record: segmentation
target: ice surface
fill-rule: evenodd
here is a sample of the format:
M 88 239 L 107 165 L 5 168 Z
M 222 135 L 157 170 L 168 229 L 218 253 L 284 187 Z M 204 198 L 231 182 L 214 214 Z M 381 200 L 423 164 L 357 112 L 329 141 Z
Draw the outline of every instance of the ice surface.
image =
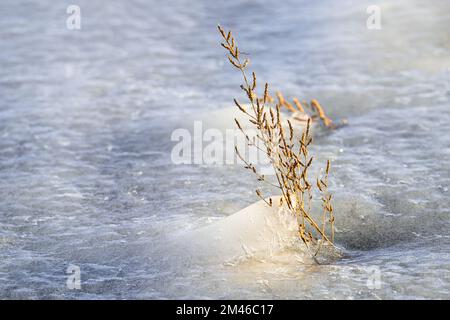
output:
M 374 1 L 275 1 L 253 2 L 171 1 L 166 3 L 149 1 L 81 1 L 82 30 L 66 30 L 66 4 L 53 1 L 3 1 L 0 5 L 0 219 L 0 298 L 443 298 L 447 298 L 450 287 L 449 191 L 450 187 L 450 62 L 448 32 L 450 6 L 447 1 L 380 1 L 382 30 L 366 30 L 367 8 Z M 262 84 L 265 80 L 288 97 L 294 95 L 301 99 L 317 98 L 333 118 L 348 118 L 349 125 L 332 133 L 315 136 L 316 171 L 328 157 L 332 159 L 331 183 L 335 198 L 338 244 L 345 248 L 345 258 L 324 267 L 302 263 L 297 251 L 288 248 L 267 259 L 247 259 L 233 266 L 176 254 L 175 240 L 216 223 L 256 201 L 254 176 L 239 166 L 173 165 L 170 160 L 172 129 L 191 127 L 194 119 L 203 119 L 205 127 L 234 128 L 234 124 L 219 120 L 212 115 L 232 105 L 231 97 L 242 98 L 239 94 L 239 75 L 226 63 L 216 30 L 217 22 L 235 31 L 242 49 L 248 54 Z M 82 290 L 69 290 L 66 286 L 68 265 L 80 266 Z M 380 271 L 380 288 L 372 288 L 366 284 L 375 271 Z

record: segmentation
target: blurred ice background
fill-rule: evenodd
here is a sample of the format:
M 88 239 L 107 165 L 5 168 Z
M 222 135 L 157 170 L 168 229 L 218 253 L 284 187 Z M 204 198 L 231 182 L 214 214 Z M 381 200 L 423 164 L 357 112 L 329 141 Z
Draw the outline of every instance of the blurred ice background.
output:
M 0 7 L 0 298 L 67 299 L 156 298 L 385 298 L 449 298 L 450 284 L 450 54 L 450 3 L 446 1 L 293 1 L 91 1 L 1 1 Z M 289 251 L 274 261 L 248 261 L 235 267 L 176 259 L 167 246 L 171 236 L 211 223 L 256 201 L 254 177 L 239 166 L 175 166 L 170 160 L 172 129 L 190 126 L 196 118 L 216 120 L 207 116 L 232 104 L 231 98 L 239 95 L 240 77 L 226 62 L 216 29 L 218 23 L 235 31 L 241 48 L 249 54 L 259 78 L 290 96 L 319 100 L 335 118 L 346 117 L 351 125 L 316 140 L 315 152 L 321 159 L 332 158 L 338 244 L 346 248 L 346 258 L 328 266 L 307 266 L 296 263 L 295 254 Z M 81 6 L 81 30 L 66 29 L 66 7 L 72 3 Z M 366 29 L 367 7 L 374 4 L 381 6 L 381 30 Z M 80 266 L 82 290 L 68 290 L 66 269 L 70 265 Z M 374 288 L 366 284 L 375 271 L 381 282 Z

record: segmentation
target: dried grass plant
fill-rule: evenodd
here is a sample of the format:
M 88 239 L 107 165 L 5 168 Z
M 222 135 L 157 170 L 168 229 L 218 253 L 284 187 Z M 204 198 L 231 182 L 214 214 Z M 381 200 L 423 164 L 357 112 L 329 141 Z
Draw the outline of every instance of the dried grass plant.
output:
M 231 30 L 227 32 L 218 25 L 219 31 L 223 39 L 222 47 L 226 49 L 228 61 L 243 75 L 243 83 L 241 87 L 249 102 L 245 105 L 234 99 L 234 103 L 237 107 L 248 119 L 257 132 L 255 139 L 251 139 L 239 121 L 235 119 L 238 129 L 245 135 L 248 146 L 256 148 L 265 153 L 269 159 L 275 173 L 273 181 L 258 172 L 254 164 L 250 163 L 239 151 L 235 146 L 235 150 L 238 156 L 245 164 L 245 168 L 251 170 L 257 177 L 258 181 L 264 182 L 280 190 L 281 196 L 279 205 L 285 207 L 297 218 L 298 226 L 298 235 L 314 258 L 326 244 L 334 247 L 334 220 L 332 197 L 328 190 L 328 177 L 330 170 L 330 161 L 328 161 L 323 175 L 317 179 L 315 184 L 311 182 L 308 175 L 313 159 L 309 152 L 309 147 L 312 143 L 311 128 L 312 121 L 320 120 L 325 127 L 332 128 L 334 123 L 327 116 L 317 100 L 312 100 L 311 104 L 301 103 L 295 97 L 293 101 L 295 107 L 285 100 L 281 93 L 276 92 L 277 100 L 273 99 L 269 94 L 269 85 L 265 83 L 260 97 L 257 93 L 257 78 L 255 73 L 248 71 L 249 59 L 241 59 L 241 54 Z M 298 142 L 294 140 L 294 127 L 289 119 L 283 123 L 281 111 L 282 106 L 293 112 L 307 115 L 305 125 Z M 322 218 L 317 222 L 312 216 L 313 192 L 314 184 L 321 195 L 322 205 Z M 274 205 L 272 198 L 264 198 L 261 189 L 256 189 L 256 195 L 270 206 Z M 312 113 L 306 112 L 307 107 Z M 256 138 L 261 144 L 255 143 Z M 287 122 L 287 126 L 282 124 Z

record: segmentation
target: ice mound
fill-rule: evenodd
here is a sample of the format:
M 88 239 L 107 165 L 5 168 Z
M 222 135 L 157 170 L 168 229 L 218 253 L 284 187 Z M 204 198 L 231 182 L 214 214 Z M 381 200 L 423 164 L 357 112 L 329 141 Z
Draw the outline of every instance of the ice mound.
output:
M 284 206 L 279 206 L 280 195 L 272 197 L 274 205 L 271 207 L 261 200 L 219 221 L 205 227 L 190 232 L 188 236 L 184 236 L 185 244 L 190 248 L 186 249 L 192 254 L 199 257 L 202 256 L 206 257 L 210 260 L 216 260 L 227 264 L 232 264 L 249 258 L 258 259 L 264 259 L 270 257 L 286 248 L 298 245 L 299 241 L 297 233 L 298 227 L 296 219 Z

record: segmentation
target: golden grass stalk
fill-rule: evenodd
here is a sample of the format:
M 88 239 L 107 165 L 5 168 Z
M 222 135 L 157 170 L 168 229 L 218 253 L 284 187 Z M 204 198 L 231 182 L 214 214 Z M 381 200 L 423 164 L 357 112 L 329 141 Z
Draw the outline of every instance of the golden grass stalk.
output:
M 236 146 L 235 150 L 238 156 L 244 163 L 246 168 L 252 171 L 257 177 L 258 181 L 264 182 L 280 190 L 281 194 L 280 205 L 284 205 L 297 219 L 298 225 L 298 235 L 313 256 L 316 256 L 324 244 L 334 245 L 334 217 L 331 202 L 332 197 L 328 190 L 328 177 L 330 169 L 330 162 L 328 160 L 324 176 L 317 179 L 316 186 L 321 194 L 323 214 L 321 222 L 316 221 L 311 214 L 313 198 L 313 183 L 309 181 L 308 173 L 313 161 L 313 157 L 309 155 L 309 147 L 312 143 L 311 128 L 311 122 L 318 118 L 327 127 L 332 127 L 332 122 L 327 116 L 317 100 L 312 100 L 310 108 L 314 113 L 308 116 L 308 120 L 299 140 L 294 142 L 294 128 L 288 119 L 288 132 L 286 132 L 281 117 L 281 108 L 285 107 L 292 112 L 299 112 L 307 114 L 302 104 L 295 97 L 293 101 L 295 108 L 291 103 L 287 102 L 280 92 L 276 92 L 277 102 L 269 95 L 269 85 L 265 83 L 262 98 L 257 95 L 257 77 L 253 71 L 249 77 L 248 67 L 249 59 L 242 60 L 241 55 L 231 31 L 226 32 L 222 27 L 218 26 L 219 31 L 223 38 L 222 47 L 226 48 L 228 61 L 240 71 L 243 77 L 243 83 L 241 87 L 247 98 L 250 106 L 246 108 L 234 98 L 234 102 L 240 111 L 246 115 L 249 121 L 257 130 L 256 139 L 263 143 L 263 148 L 257 148 L 265 152 L 270 161 L 275 174 L 274 182 L 268 180 L 264 175 L 260 175 L 253 164 L 240 154 Z M 255 194 L 270 206 L 273 206 L 272 198 L 266 199 L 263 195 L 261 190 L 257 189 Z M 248 138 L 242 125 L 235 119 L 238 129 Z M 250 139 L 246 139 L 249 146 L 257 147 Z M 316 248 L 313 254 L 312 245 Z

